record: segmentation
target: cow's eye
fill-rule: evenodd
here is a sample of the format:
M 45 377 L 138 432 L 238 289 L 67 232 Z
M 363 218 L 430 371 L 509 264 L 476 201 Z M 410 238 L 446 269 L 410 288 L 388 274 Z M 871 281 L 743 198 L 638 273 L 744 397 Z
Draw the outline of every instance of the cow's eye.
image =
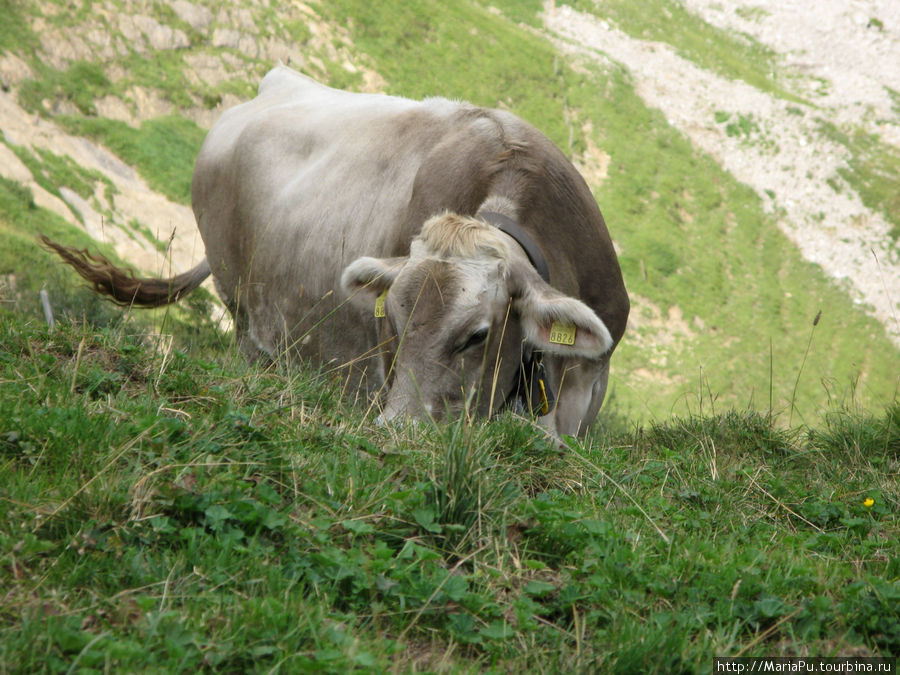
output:
M 488 328 L 484 327 L 477 330 L 469 336 L 467 340 L 454 349 L 454 352 L 460 353 L 479 345 L 483 344 L 487 338 L 488 334 Z

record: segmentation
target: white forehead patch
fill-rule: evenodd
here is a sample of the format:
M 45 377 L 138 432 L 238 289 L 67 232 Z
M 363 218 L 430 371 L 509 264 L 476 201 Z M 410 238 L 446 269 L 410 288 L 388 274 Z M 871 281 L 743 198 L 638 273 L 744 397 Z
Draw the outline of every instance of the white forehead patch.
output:
M 416 248 L 416 242 L 420 243 L 427 254 L 444 260 L 452 258 L 479 258 L 483 257 L 499 259 L 508 263 L 510 259 L 510 250 L 503 235 L 494 227 L 475 218 L 451 213 L 446 213 L 431 218 L 425 222 L 421 232 L 414 240 L 412 248 Z

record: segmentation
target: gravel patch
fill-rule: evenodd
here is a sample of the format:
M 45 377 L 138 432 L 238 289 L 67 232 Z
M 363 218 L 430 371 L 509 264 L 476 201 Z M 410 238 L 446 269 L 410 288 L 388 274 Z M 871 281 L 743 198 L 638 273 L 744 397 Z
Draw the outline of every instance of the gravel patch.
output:
M 684 6 L 716 27 L 746 34 L 776 51 L 780 57 L 779 69 L 804 89 L 803 93 L 819 106 L 828 108 L 832 121 L 861 125 L 887 142 L 900 147 L 900 100 L 891 97 L 888 88 L 900 94 L 900 2 L 892 0 L 763 0 L 722 2 L 718 0 L 684 0 Z

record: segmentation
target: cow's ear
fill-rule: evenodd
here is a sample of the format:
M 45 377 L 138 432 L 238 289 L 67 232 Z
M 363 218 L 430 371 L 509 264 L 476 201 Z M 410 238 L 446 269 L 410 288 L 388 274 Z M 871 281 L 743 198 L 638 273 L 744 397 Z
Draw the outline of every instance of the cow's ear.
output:
M 593 310 L 584 303 L 558 291 L 545 282 L 530 266 L 527 270 L 514 270 L 511 277 L 514 307 L 519 315 L 526 340 L 536 348 L 556 355 L 598 358 L 610 350 L 614 342 L 606 326 Z
M 385 292 L 393 282 L 403 265 L 409 259 L 404 257 L 382 259 L 367 257 L 361 257 L 352 262 L 344 269 L 341 279 L 341 287 L 352 303 L 362 307 L 374 307 L 377 298 Z

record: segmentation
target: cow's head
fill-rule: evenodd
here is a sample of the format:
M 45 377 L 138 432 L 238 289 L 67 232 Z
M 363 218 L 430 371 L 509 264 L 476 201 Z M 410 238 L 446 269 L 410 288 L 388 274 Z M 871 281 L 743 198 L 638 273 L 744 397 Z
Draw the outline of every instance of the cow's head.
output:
M 475 218 L 446 214 L 429 219 L 412 243 L 409 257 L 378 259 L 367 257 L 356 259 L 343 272 L 341 285 L 353 302 L 375 315 L 385 313 L 380 320 L 395 338 L 393 377 L 382 418 L 389 420 L 401 414 L 439 418 L 446 412 L 457 413 L 470 401 L 480 414 L 490 414 L 504 401 L 517 375 L 524 343 L 550 354 L 598 358 L 614 345 L 607 327 L 587 305 L 558 291 L 542 280 L 518 246 L 499 230 Z M 551 342 L 553 324 L 574 326 L 574 345 Z

